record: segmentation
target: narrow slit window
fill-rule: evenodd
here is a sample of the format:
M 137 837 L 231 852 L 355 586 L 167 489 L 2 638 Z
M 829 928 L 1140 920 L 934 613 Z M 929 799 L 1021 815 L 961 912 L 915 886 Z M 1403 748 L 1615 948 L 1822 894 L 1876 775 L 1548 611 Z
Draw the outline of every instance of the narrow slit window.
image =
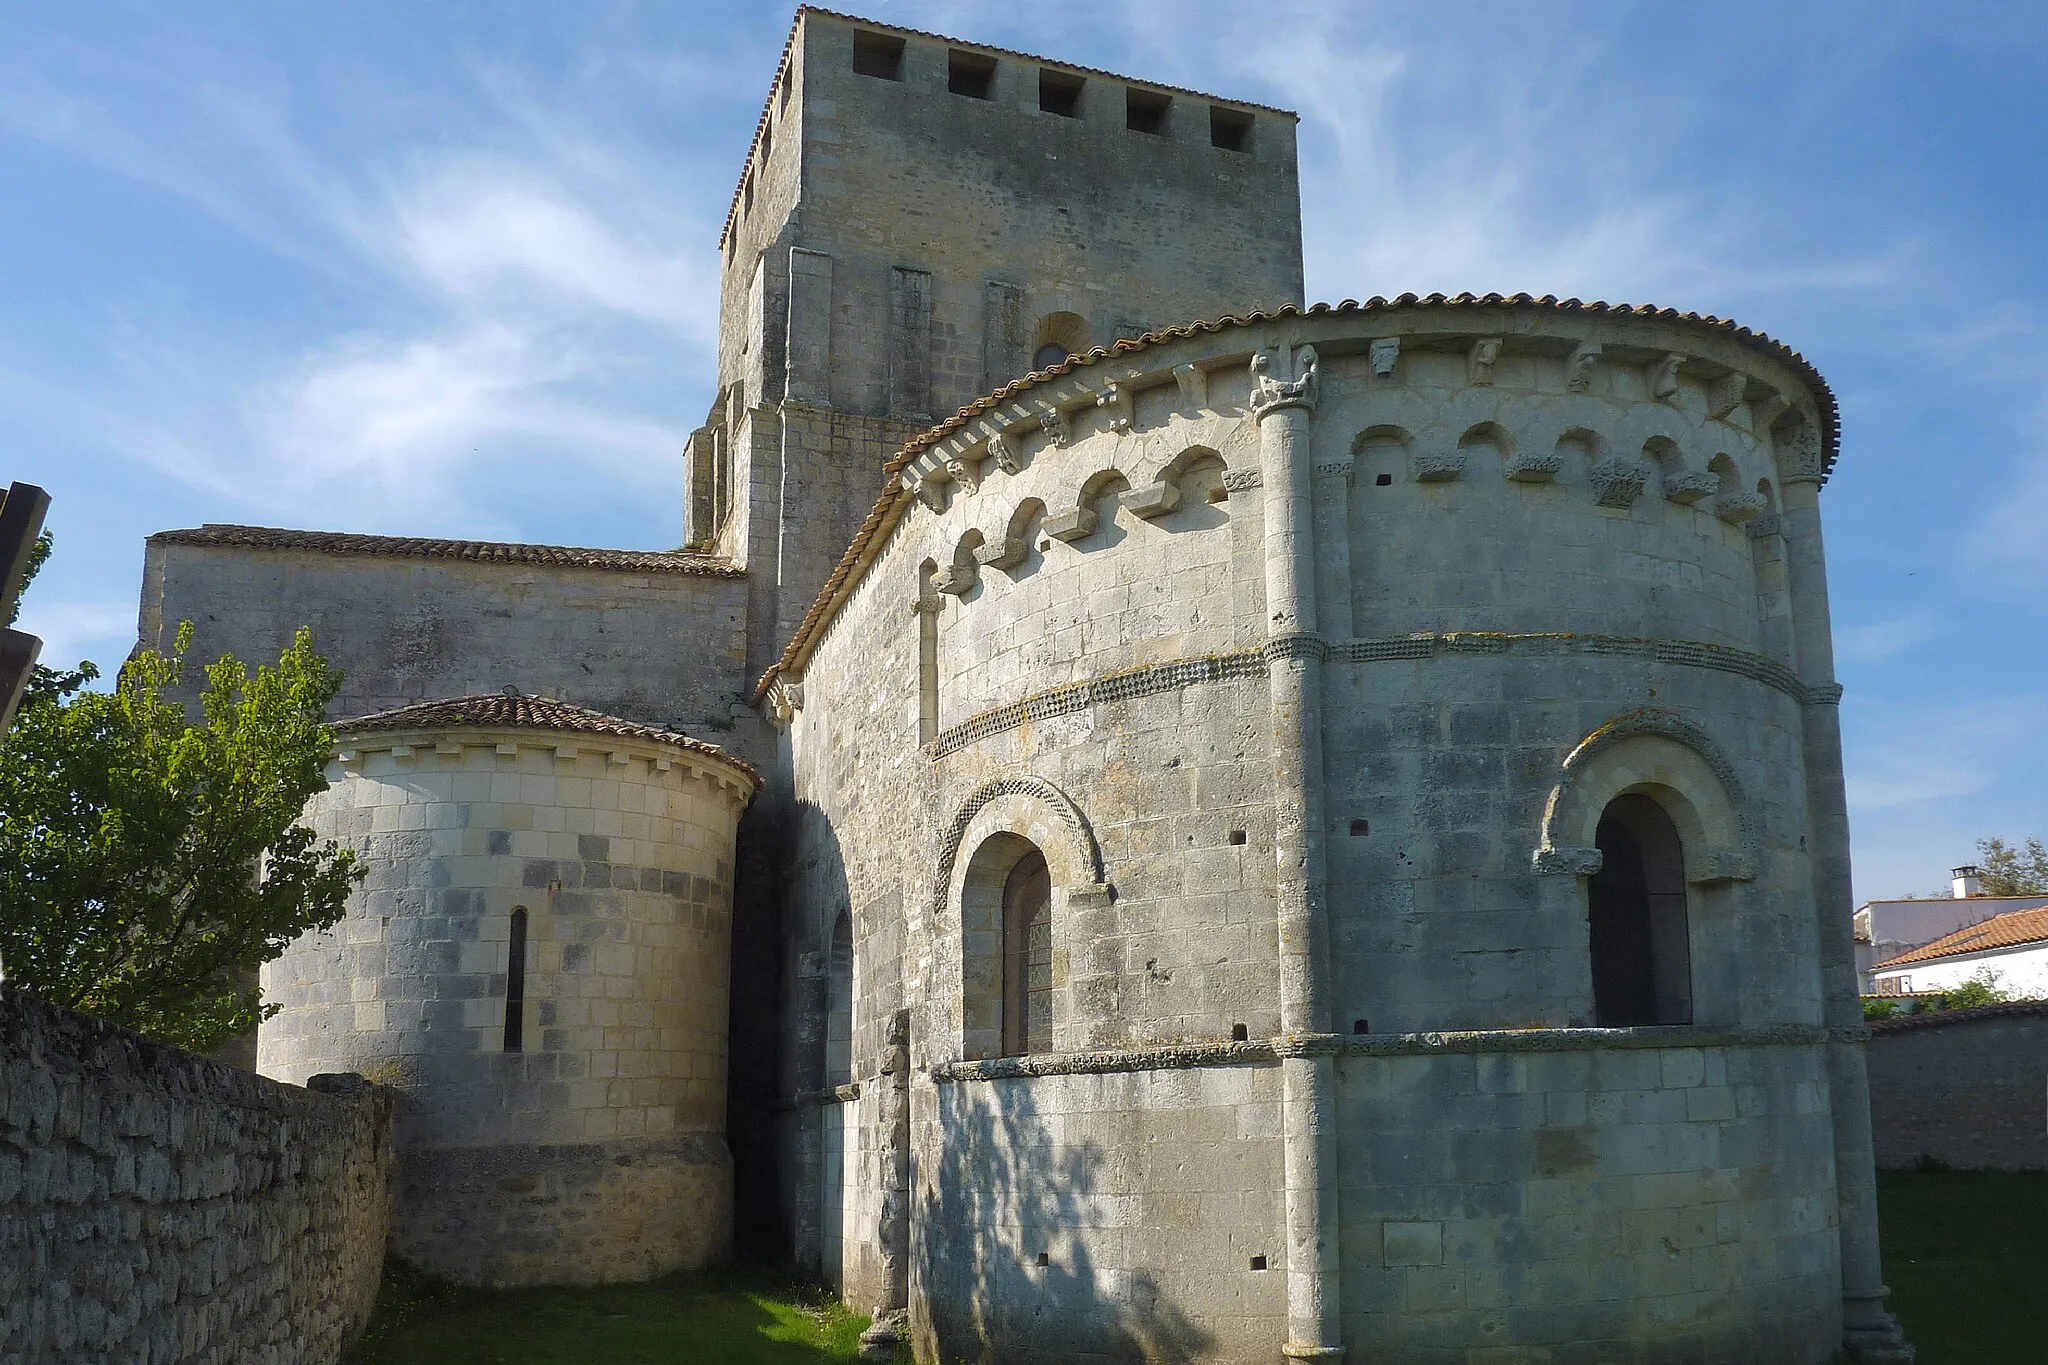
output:
M 1004 961 L 1001 1023 L 1004 1054 L 1014 1056 L 1049 1050 L 1052 1026 L 1052 937 L 1049 870 L 1043 855 L 1034 850 L 1021 860 L 1010 873 L 1003 892 L 1002 927 Z
M 506 1001 L 502 1050 L 514 1053 L 523 1052 L 523 1025 L 524 981 L 528 915 L 526 907 L 517 905 L 511 912 L 506 981 Z
M 1085 85 L 1084 78 L 1067 73 L 1041 68 L 1039 80 L 1039 106 L 1042 111 L 1068 118 L 1080 118 L 1082 93 Z
M 948 76 L 948 89 L 951 93 L 981 100 L 992 100 L 997 64 L 995 58 L 980 54 L 952 49 L 949 53 Z
M 902 68 L 906 41 L 900 37 L 864 31 L 856 31 L 853 36 L 853 69 L 858 74 L 894 81 L 902 81 Z
M 1211 106 L 1210 131 L 1212 146 L 1224 150 L 1240 153 L 1250 152 L 1254 121 L 1252 115 L 1239 111 Z
M 1127 129 L 1154 136 L 1165 133 L 1171 105 L 1171 97 L 1159 93 L 1130 88 L 1127 91 Z

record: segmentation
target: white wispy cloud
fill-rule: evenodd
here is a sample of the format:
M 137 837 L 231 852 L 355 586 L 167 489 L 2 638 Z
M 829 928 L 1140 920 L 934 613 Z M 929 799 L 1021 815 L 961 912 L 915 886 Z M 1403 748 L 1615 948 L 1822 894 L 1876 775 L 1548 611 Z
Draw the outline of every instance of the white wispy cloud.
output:
M 1883 662 L 1940 636 L 1943 626 L 1941 615 L 1932 609 L 1920 609 L 1883 620 L 1854 626 L 1837 627 L 1833 634 L 1837 662 L 1866 665 Z
M 15 627 L 44 640 L 38 662 L 53 669 L 67 670 L 91 654 L 105 676 L 110 678 L 125 656 L 125 644 L 113 655 L 104 649 L 109 639 L 132 641 L 136 634 L 137 610 L 134 601 L 39 601 L 32 595 L 25 598 Z

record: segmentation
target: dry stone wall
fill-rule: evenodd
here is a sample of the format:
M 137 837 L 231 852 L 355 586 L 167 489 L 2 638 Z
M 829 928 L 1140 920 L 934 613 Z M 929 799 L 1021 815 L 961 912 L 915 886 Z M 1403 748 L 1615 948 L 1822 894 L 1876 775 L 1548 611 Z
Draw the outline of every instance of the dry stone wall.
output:
M 1900 1169 L 1936 1162 L 1960 1169 L 2048 1170 L 2048 1003 L 2025 1003 L 1883 1021 L 1874 1025 L 1868 1049 L 1873 1127 L 1879 1168 Z
M 0 1359 L 15 1365 L 79 1365 L 83 1362 L 330 1365 L 367 1322 L 376 1294 L 390 1212 L 394 1095 L 351 1075 L 314 1076 L 305 1090 L 223 1066 L 0 986 Z

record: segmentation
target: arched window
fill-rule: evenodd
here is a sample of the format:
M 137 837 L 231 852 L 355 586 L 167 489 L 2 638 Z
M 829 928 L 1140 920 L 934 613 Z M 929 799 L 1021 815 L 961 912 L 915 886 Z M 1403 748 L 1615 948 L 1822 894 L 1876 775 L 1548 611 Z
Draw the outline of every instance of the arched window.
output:
M 1034 849 L 1015 864 L 1005 883 L 1002 904 L 1003 976 L 1001 1024 L 1004 1055 L 1021 1055 L 1048 1049 L 1052 1040 L 1052 933 L 1049 871 L 1043 854 Z
M 825 1035 L 824 1040 L 824 1085 L 832 1087 L 848 1084 L 852 1079 L 853 951 L 849 915 L 843 910 L 836 919 L 827 962 Z
M 1589 881 L 1588 894 L 1595 1023 L 1605 1028 L 1692 1022 L 1690 952 L 1683 850 L 1675 824 L 1662 806 L 1647 796 L 1631 793 L 1618 796 L 1606 806 L 1597 825 L 1596 844 L 1603 857 L 1601 870 Z
M 1031 368 L 1035 371 L 1042 371 L 1063 363 L 1068 357 L 1069 353 L 1064 345 L 1049 342 L 1040 346 L 1035 353 Z

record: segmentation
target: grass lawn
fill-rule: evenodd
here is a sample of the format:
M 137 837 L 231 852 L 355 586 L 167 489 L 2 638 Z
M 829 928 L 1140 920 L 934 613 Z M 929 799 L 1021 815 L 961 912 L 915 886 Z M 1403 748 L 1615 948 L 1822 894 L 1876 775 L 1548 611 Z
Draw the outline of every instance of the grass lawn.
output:
M 1880 1173 L 1879 1184 L 1881 1234 L 1890 1305 L 1919 1351 L 1919 1365 L 2037 1365 L 2048 1360 L 2048 1173 L 1948 1172 Z
M 471 1290 L 427 1279 L 394 1264 L 388 1267 L 370 1332 L 344 1359 L 348 1365 L 675 1365 L 680 1362 L 713 1361 L 735 1365 L 817 1365 L 858 1360 L 857 1337 L 868 1321 L 816 1286 L 757 1266 L 667 1279 L 646 1284 L 582 1289 Z

